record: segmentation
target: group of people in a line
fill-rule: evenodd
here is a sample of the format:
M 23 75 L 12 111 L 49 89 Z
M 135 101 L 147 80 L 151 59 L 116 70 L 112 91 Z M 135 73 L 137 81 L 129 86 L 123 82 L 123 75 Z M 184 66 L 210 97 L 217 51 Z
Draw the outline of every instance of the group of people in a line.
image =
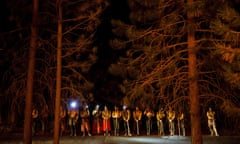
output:
M 97 135 L 103 135 L 107 136 L 111 135 L 118 136 L 122 134 L 125 136 L 132 136 L 132 134 L 137 135 L 143 134 L 150 135 L 153 129 L 153 124 L 156 124 L 157 134 L 160 136 L 166 135 L 165 130 L 167 127 L 169 131 L 167 133 L 172 136 L 176 134 L 184 136 L 186 135 L 185 128 L 185 114 L 181 111 L 176 112 L 170 107 L 165 112 L 163 108 L 160 108 L 155 112 L 148 107 L 143 111 L 136 107 L 131 111 L 125 104 L 121 109 L 117 106 L 114 106 L 114 109 L 111 111 L 106 105 L 101 111 L 99 105 L 96 105 L 94 109 L 90 113 L 90 111 L 87 105 L 85 107 L 84 105 L 80 111 L 79 108 L 74 108 L 64 109 L 64 107 L 60 107 L 60 136 L 66 131 L 66 127 L 68 127 L 70 131 L 70 136 L 76 136 L 79 129 L 78 124 L 79 124 L 82 137 L 83 136 L 91 136 L 92 134 Z M 212 135 L 218 136 L 214 115 L 216 114 L 210 107 L 207 113 L 208 122 L 208 126 Z M 37 117 L 36 113 L 36 109 L 33 109 L 33 120 Z M 176 124 L 178 128 L 178 132 L 175 132 L 175 128 Z M 143 120 L 145 122 L 145 126 L 142 125 Z M 165 123 L 168 124 L 166 127 Z M 34 133 L 34 127 L 33 130 Z

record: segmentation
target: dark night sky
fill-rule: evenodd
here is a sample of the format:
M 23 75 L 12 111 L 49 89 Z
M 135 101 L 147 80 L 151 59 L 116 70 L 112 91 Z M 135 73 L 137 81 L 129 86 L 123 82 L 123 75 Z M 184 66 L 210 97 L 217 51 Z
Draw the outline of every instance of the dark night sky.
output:
M 6 1 L 2 0 L 0 2 L 0 10 L 1 10 L 0 14 L 1 24 L 0 29 L 0 33 L 8 30 L 9 29 L 8 26 L 8 21 L 9 23 L 8 18 L 8 11 L 5 7 L 5 2 Z
M 111 5 L 109 9 L 108 10 L 108 16 L 110 16 L 117 19 L 127 20 L 128 14 L 128 10 L 126 2 L 128 0 L 110 0 Z M 10 10 L 6 8 L 6 3 L 9 1 L 7 0 L 0 0 L 0 10 L 1 10 L 0 14 L 1 22 L 0 33 L 3 32 L 5 32 L 9 30 L 11 25 L 9 19 L 10 14 Z
M 126 0 L 111 0 L 111 7 L 108 8 L 104 14 L 102 18 L 103 19 L 102 23 L 99 28 L 97 35 L 97 44 L 99 48 L 99 55 L 97 63 L 93 66 L 90 72 L 91 79 L 95 82 L 95 88 L 96 86 L 95 93 L 96 99 L 102 101 L 100 100 L 109 99 L 106 97 L 112 97 L 118 90 L 118 83 L 119 79 L 115 77 L 114 77 L 107 72 L 109 67 L 111 63 L 116 62 L 119 57 L 120 54 L 121 56 L 121 52 L 117 51 L 113 51 L 108 45 L 109 41 L 110 40 L 112 36 L 111 31 L 111 27 L 110 22 L 112 18 L 115 19 L 119 19 L 124 21 L 128 21 L 128 8 L 126 4 Z M 109 89 L 116 90 L 114 91 L 110 91 L 109 93 Z

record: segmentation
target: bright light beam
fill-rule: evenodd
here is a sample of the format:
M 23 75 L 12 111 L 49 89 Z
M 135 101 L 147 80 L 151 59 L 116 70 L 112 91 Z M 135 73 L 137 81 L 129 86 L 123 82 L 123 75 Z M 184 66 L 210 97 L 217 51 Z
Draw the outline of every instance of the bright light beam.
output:
M 119 137 L 112 136 L 114 137 L 110 137 L 106 138 L 105 142 L 112 144 L 119 143 L 119 142 L 123 142 L 125 144 L 167 144 L 190 144 L 191 141 L 190 141 L 189 137 L 173 136 L 158 136 L 144 137 L 139 136 L 135 137 L 121 137 L 117 136 Z
M 76 108 L 77 106 L 77 102 L 76 101 L 72 101 L 70 104 L 71 109 L 72 108 Z

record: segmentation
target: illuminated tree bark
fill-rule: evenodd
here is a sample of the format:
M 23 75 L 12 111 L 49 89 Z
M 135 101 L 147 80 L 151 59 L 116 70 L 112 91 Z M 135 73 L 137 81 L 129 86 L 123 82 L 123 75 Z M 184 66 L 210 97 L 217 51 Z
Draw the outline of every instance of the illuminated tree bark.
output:
M 38 9 L 38 0 L 33 0 L 33 8 L 32 21 L 31 32 L 31 36 L 29 52 L 29 58 L 28 71 L 27 78 L 26 97 L 25 110 L 24 123 L 24 144 L 30 144 L 32 141 L 32 101 L 34 76 L 35 61 L 35 57 L 37 42 L 37 27 Z
M 193 26 L 194 23 L 193 18 L 194 17 L 193 13 L 189 11 L 187 15 L 188 17 L 188 41 L 187 39 L 188 45 L 188 54 L 189 74 L 189 88 L 190 104 L 190 108 L 191 128 L 191 132 L 192 144 L 202 144 L 202 139 L 201 128 L 199 108 L 200 108 L 199 101 L 198 85 L 197 70 L 197 60 L 195 44 L 195 32 Z M 188 4 L 190 5 L 193 4 L 193 0 L 188 0 Z
M 60 117 L 59 119 L 60 112 L 60 108 L 61 90 L 61 76 L 62 62 L 61 58 L 62 54 L 62 0 L 57 0 L 58 14 L 58 29 L 57 46 L 57 63 L 56 80 L 56 92 L 55 107 L 55 111 L 54 128 L 54 139 L 53 143 L 55 144 L 59 144 L 59 130 L 60 124 L 59 126 Z

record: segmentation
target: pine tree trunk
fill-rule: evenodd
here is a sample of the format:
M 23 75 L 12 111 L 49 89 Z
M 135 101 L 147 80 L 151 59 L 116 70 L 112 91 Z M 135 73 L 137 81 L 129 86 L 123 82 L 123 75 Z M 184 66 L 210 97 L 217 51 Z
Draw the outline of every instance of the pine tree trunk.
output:
M 58 31 L 57 48 L 57 63 L 56 80 L 56 92 L 55 107 L 55 111 L 54 128 L 54 139 L 53 143 L 55 144 L 59 144 L 59 137 L 60 119 L 60 107 L 61 89 L 61 78 L 62 60 L 61 58 L 62 54 L 62 0 L 57 0 L 58 14 Z
M 191 25 L 194 23 L 193 18 L 194 17 L 192 12 L 188 12 L 188 52 L 189 58 L 188 56 L 189 70 L 189 88 L 190 104 L 190 108 L 191 128 L 191 138 L 192 144 L 202 144 L 202 136 L 201 129 L 200 116 L 200 112 L 199 107 L 200 109 L 199 100 L 198 86 L 197 71 L 197 59 L 195 45 L 195 34 L 194 30 Z M 193 2 L 193 0 L 188 0 L 188 4 L 191 5 Z
M 35 57 L 37 41 L 37 27 L 38 9 L 39 4 L 38 0 L 33 0 L 33 6 L 32 21 L 31 32 L 31 36 L 29 52 L 29 60 L 28 69 L 27 82 L 26 93 L 26 97 L 24 121 L 24 144 L 28 144 L 32 143 L 32 102 L 33 88 L 34 80 L 33 82 L 34 75 L 35 61 Z

